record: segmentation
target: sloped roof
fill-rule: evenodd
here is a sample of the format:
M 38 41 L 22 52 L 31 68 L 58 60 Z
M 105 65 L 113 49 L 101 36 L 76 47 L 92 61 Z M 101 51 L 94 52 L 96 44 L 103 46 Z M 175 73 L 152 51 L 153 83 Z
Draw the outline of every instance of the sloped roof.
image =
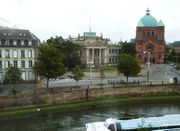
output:
M 11 28 L 7 28 L 1 27 L 0 30 L 0 39 L 6 39 L 4 40 L 9 39 L 15 39 L 30 40 L 39 40 L 35 35 L 28 30 L 19 29 Z

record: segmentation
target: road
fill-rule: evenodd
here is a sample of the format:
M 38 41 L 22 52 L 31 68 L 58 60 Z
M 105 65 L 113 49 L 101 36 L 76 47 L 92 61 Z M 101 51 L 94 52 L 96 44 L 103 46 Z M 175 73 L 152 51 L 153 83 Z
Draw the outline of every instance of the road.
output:
M 177 77 L 179 81 L 180 79 L 180 71 L 177 71 L 176 69 L 169 65 L 151 65 L 150 70 L 150 72 L 149 81 L 157 83 L 162 83 L 163 80 L 165 84 L 166 83 L 172 82 L 172 78 Z M 97 85 L 101 83 L 102 83 L 102 80 L 96 76 L 100 75 L 96 72 L 91 72 L 91 79 L 89 79 L 88 74 L 89 73 L 86 73 L 87 77 L 86 77 L 82 80 L 78 81 L 78 83 L 74 80 L 69 78 L 65 79 L 50 81 L 50 87 L 59 87 L 74 86 L 77 84 L 80 86 L 86 86 L 84 87 Z M 103 85 L 104 84 L 113 83 L 113 82 L 116 83 L 126 81 L 126 77 L 121 74 L 121 75 L 116 74 L 118 73 L 109 73 L 111 74 L 106 74 L 108 77 L 103 80 Z M 129 77 L 129 82 L 138 82 L 136 81 L 142 82 L 146 82 L 147 78 L 147 74 L 146 69 L 147 69 L 146 65 L 145 65 L 142 70 L 138 77 Z

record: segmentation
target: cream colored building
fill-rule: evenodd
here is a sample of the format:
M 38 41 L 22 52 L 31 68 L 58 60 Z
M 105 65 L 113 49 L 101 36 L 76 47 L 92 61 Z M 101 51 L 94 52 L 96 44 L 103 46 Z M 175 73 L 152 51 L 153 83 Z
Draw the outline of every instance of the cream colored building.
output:
M 109 39 L 105 38 L 104 39 L 102 34 L 99 36 L 96 35 L 96 32 L 92 32 L 90 31 L 88 32 L 84 32 L 84 33 L 81 37 L 80 33 L 77 38 L 74 38 L 72 39 L 74 43 L 79 44 L 81 47 L 81 53 L 80 51 L 81 60 L 82 64 L 87 66 L 90 65 L 90 64 L 96 66 L 94 67 L 98 67 L 104 65 L 112 65 L 117 64 L 117 59 L 119 52 L 121 48 L 120 44 L 113 44 Z

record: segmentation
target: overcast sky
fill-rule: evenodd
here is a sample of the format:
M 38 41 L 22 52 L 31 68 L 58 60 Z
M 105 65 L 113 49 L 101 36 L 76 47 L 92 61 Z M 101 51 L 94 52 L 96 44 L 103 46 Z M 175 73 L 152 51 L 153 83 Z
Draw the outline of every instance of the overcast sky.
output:
M 0 0 L 0 25 L 7 26 L 16 26 L 21 29 L 28 29 L 38 37 L 41 41 L 46 40 L 52 36 L 62 36 L 66 38 L 70 35 L 76 38 L 79 32 L 82 36 L 84 32 L 89 30 L 89 17 L 91 20 L 91 29 L 99 35 L 103 32 L 103 36 L 109 38 L 115 42 L 122 40 L 123 41 L 129 41 L 130 39 L 135 37 L 136 27 L 138 22 L 146 13 L 146 9 L 149 7 L 151 15 L 155 17 L 159 22 L 160 18 L 165 24 L 165 38 L 167 42 L 172 42 L 180 39 L 180 0 Z

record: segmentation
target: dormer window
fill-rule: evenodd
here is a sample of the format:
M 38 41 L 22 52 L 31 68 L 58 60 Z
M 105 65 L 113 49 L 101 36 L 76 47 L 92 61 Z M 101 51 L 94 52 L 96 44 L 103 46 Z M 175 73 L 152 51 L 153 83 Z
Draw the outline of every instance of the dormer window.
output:
M 12 46 L 13 46 L 13 40 L 11 38 L 9 41 L 9 45 Z
M 5 39 L 1 39 L 1 45 L 3 45 L 4 47 L 5 43 Z
M 27 46 L 29 45 L 29 41 L 28 40 L 24 40 L 24 45 Z
M 19 39 L 17 39 L 17 45 L 20 46 L 21 46 L 21 40 Z
M 32 45 L 35 46 L 37 45 L 37 41 L 36 40 L 32 40 Z

